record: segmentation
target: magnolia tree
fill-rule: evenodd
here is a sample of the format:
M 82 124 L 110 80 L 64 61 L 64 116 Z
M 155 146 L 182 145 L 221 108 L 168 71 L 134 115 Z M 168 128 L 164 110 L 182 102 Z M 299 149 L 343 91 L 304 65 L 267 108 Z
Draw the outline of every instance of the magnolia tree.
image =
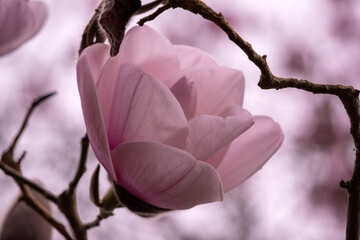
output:
M 3 217 L 0 239 L 52 239 L 52 229 L 64 239 L 87 239 L 89 230 L 119 214 L 119 208 L 126 209 L 143 218 L 154 217 L 157 222 L 163 217 L 206 203 L 225 201 L 224 197 L 259 170 L 277 151 L 283 143 L 284 134 L 276 120 L 264 115 L 253 115 L 243 107 L 244 102 L 245 80 L 242 70 L 225 66 L 201 49 L 179 43 L 174 43 L 161 33 L 151 28 L 152 22 L 161 21 L 161 16 L 177 8 L 195 15 L 219 28 L 260 71 L 258 86 L 263 89 L 295 88 L 312 93 L 334 95 L 342 104 L 350 123 L 349 130 L 355 145 L 355 151 L 352 157 L 355 163 L 351 180 L 336 180 L 348 195 L 346 239 L 359 239 L 360 209 L 360 173 L 358 145 L 360 141 L 359 123 L 360 119 L 358 95 L 359 91 L 350 86 L 336 85 L 317 84 L 302 79 L 279 77 L 271 71 L 266 55 L 259 55 L 249 42 L 245 41 L 227 21 L 227 16 L 215 11 L 201 0 L 160 0 L 144 3 L 139 0 L 103 0 L 94 11 L 94 15 L 84 29 L 76 58 L 76 79 L 86 133 L 82 138 L 80 156 L 67 187 L 58 194 L 47 188 L 46 178 L 39 180 L 26 176 L 23 162 L 25 152 L 18 157 L 18 142 L 23 135 L 33 111 L 56 93 L 50 91 L 34 100 L 14 138 L 3 151 L 0 164 L 3 173 L 13 178 L 21 190 L 21 194 Z M 21 47 L 41 29 L 48 14 L 47 8 L 42 2 L 22 0 L 0 0 L 0 55 L 4 57 L 14 51 L 21 51 Z M 83 185 L 78 185 L 87 170 L 89 145 L 99 163 L 86 183 L 89 187 L 88 197 L 98 212 L 90 221 L 84 220 L 79 212 L 77 193 Z M 138 20 L 138 26 L 128 27 L 128 22 L 138 14 L 145 14 Z M 328 117 L 331 106 L 324 104 L 317 113 Z M 305 136 L 302 142 L 315 141 L 317 136 Z M 100 178 L 101 167 L 106 170 L 107 178 Z M 333 137 L 330 132 L 325 130 L 324 136 Z M 99 190 L 104 184 L 108 188 L 105 192 Z M 330 118 L 324 117 L 322 122 L 330 122 Z M 187 35 L 186 30 L 176 33 Z M 195 34 L 191 38 L 201 37 Z

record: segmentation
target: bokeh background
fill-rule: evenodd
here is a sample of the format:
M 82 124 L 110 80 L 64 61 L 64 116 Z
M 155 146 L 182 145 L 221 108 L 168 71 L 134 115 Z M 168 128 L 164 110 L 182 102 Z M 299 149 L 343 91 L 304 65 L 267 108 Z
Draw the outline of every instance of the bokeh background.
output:
M 278 90 L 261 90 L 257 85 L 259 71 L 235 45 L 213 24 L 181 9 L 167 11 L 154 21 L 146 24 L 166 35 L 172 42 L 196 46 L 210 53 L 221 64 L 242 70 L 246 76 L 245 108 L 255 115 L 269 115 L 279 122 L 285 134 L 283 146 L 261 170 L 243 184 L 225 195 L 224 202 L 207 204 L 188 210 L 174 212 L 150 219 L 143 219 L 124 209 L 115 210 L 115 216 L 103 221 L 100 227 L 89 230 L 89 239 L 160 240 L 273 240 L 281 239 L 306 240 L 331 240 L 344 239 L 347 203 L 346 192 L 338 186 L 341 179 L 348 180 L 351 175 L 354 157 L 353 144 L 350 137 L 348 120 L 340 102 L 334 96 L 316 95 L 292 89 Z M 63 192 L 74 173 L 80 151 L 80 140 L 85 131 L 76 83 L 75 68 L 81 34 L 99 2 L 94 0 L 42 0 L 48 5 L 49 14 L 46 24 L 39 34 L 17 50 L 0 58 L 0 151 L 6 149 L 19 127 L 27 109 L 35 97 L 56 90 L 57 95 L 40 106 L 32 117 L 16 151 L 17 157 L 25 150 L 27 154 L 23 163 L 24 175 L 39 179 L 56 194 Z M 242 37 L 251 43 L 258 54 L 266 54 L 273 73 L 280 76 L 305 78 L 317 83 L 348 84 L 360 89 L 360 1 L 356 0 L 285 0 L 204 0 L 217 11 L 221 12 Z M 78 203 L 81 217 L 86 222 L 95 219 L 98 210 L 89 202 L 88 187 L 90 176 L 97 163 L 91 150 L 87 170 L 78 190 Z M 0 223 L 19 192 L 13 180 L 0 172 Z M 101 191 L 106 191 L 107 185 L 105 171 L 102 171 Z M 53 206 L 54 215 L 65 223 L 57 209 Z M 63 239 L 55 230 L 52 239 Z M 136 24 L 137 16 L 128 26 Z

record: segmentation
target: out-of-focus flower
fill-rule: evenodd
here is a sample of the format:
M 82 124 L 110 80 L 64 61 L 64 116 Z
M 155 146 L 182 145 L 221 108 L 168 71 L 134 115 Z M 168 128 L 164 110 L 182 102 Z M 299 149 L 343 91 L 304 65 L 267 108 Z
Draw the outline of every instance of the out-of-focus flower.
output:
M 84 50 L 78 61 L 77 68 L 78 84 L 86 127 L 91 145 L 97 157 L 117 185 L 144 202 L 160 208 L 169 209 L 187 209 L 199 204 L 222 200 L 223 193 L 235 187 L 256 172 L 277 151 L 283 140 L 283 134 L 278 124 L 268 117 L 261 116 L 252 117 L 250 113 L 242 108 L 244 89 L 244 77 L 240 71 L 220 66 L 207 54 L 198 49 L 187 46 L 173 45 L 163 36 L 148 27 L 135 27 L 127 33 L 116 57 L 109 57 L 109 46 L 102 44 L 94 45 Z
M 10 210 L 5 219 L 1 227 L 2 229 L 0 232 L 0 239 L 3 240 L 50 240 L 52 235 L 52 228 L 50 224 L 40 216 L 37 212 L 27 205 L 25 201 L 19 198 Z M 33 190 L 32 192 L 35 198 L 40 203 L 50 212 L 50 206 L 47 200 L 43 196 Z
M 12 51 L 34 36 L 40 29 L 43 25 L 47 15 L 47 10 L 45 5 L 41 2 L 30 2 L 27 0 L 0 0 L 0 56 L 4 55 Z

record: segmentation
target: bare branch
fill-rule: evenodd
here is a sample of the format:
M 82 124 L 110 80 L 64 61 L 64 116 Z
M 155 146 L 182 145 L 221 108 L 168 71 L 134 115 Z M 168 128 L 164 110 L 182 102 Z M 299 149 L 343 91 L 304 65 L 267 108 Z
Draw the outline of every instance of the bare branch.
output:
M 148 16 L 147 16 L 143 18 L 138 21 L 138 25 L 143 26 L 145 22 L 147 22 L 153 20 L 162 13 L 171 8 L 172 7 L 168 4 L 167 4 L 163 6 L 158 9 L 153 13 Z
M 84 228 L 88 230 L 89 229 L 100 226 L 100 222 L 104 219 L 109 218 L 107 217 L 113 216 L 113 214 L 109 212 L 101 212 L 94 221 L 84 224 Z
M 141 6 L 141 8 L 135 12 L 135 15 L 144 13 L 151 10 L 159 5 L 164 2 L 166 1 L 160 0 L 156 0 L 154 1 L 149 3 Z
M 29 186 L 32 189 L 38 192 L 46 198 L 56 204 L 57 204 L 58 200 L 58 198 L 52 193 L 46 189 L 39 185 L 28 179 L 18 172 L 9 167 L 5 164 L 2 162 L 0 162 L 0 167 L 4 172 L 7 175 L 13 177 L 16 181 Z
M 81 143 L 81 153 L 77 170 L 75 175 L 72 181 L 70 182 L 69 187 L 69 193 L 72 194 L 74 193 L 77 186 L 82 176 L 86 171 L 86 164 L 88 151 L 89 145 L 89 140 L 87 135 L 86 135 L 82 138 Z
M 12 153 L 14 150 L 18 141 L 24 130 L 27 125 L 29 119 L 33 111 L 38 105 L 52 96 L 56 94 L 56 92 L 52 92 L 44 95 L 34 100 L 26 115 L 20 128 L 18 133 L 14 139 L 8 150 L 8 152 Z

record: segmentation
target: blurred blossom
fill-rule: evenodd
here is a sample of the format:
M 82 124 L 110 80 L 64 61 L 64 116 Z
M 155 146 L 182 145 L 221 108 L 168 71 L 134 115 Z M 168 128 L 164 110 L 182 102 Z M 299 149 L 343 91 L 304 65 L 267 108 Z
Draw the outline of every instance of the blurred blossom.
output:
M 42 218 L 37 212 L 27 205 L 27 203 L 20 197 L 9 211 L 1 227 L 0 236 L 0 240 L 50 240 L 52 233 L 52 228 L 47 221 Z M 50 206 L 46 199 L 43 196 L 36 192 L 32 191 L 32 193 L 36 200 L 40 203 L 50 212 Z
M 31 38 L 40 30 L 43 25 L 47 15 L 47 10 L 45 5 L 41 2 L 30 2 L 27 0 L 0 0 L 0 56 L 4 55 L 14 50 Z
M 187 209 L 199 204 L 222 200 L 224 192 L 231 190 L 256 172 L 277 151 L 283 140 L 283 134 L 278 124 L 268 117 L 260 116 L 253 117 L 249 112 L 242 108 L 244 93 L 244 77 L 240 71 L 220 66 L 207 54 L 196 48 L 180 45 L 173 45 L 163 36 L 147 27 L 135 27 L 127 33 L 116 58 L 109 58 L 109 45 L 97 44 L 86 49 L 82 54 L 77 65 L 78 84 L 85 122 L 91 145 L 97 157 L 116 184 L 141 200 L 147 203 L 162 209 Z

